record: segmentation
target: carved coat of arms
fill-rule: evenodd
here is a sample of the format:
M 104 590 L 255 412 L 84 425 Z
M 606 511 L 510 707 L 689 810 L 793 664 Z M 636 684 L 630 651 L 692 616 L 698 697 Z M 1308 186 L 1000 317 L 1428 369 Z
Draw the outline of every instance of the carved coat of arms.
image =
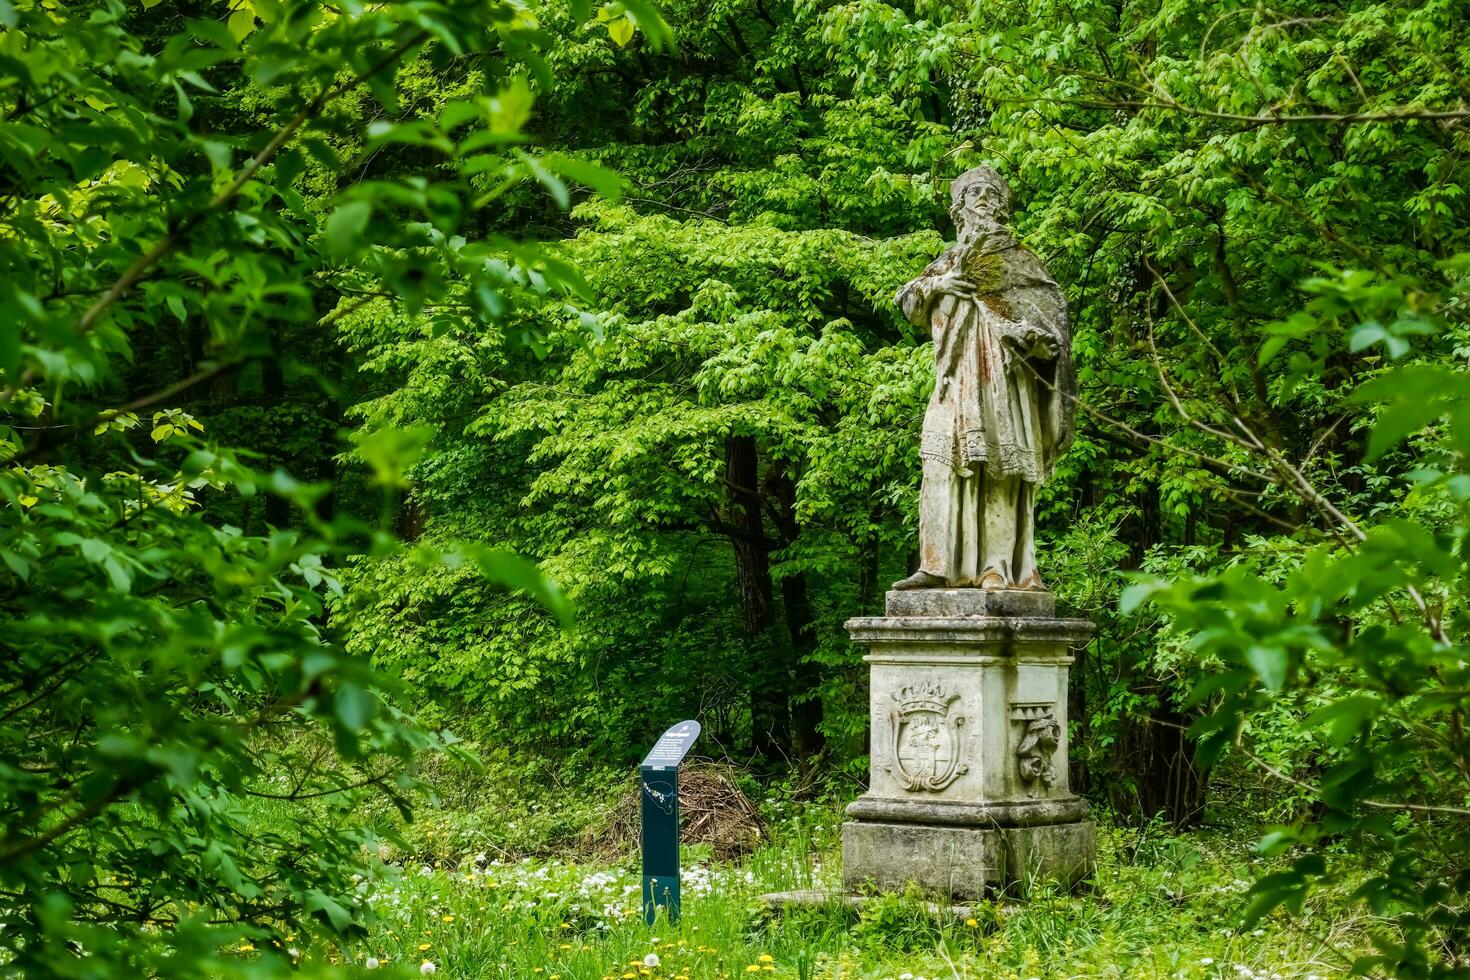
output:
M 889 715 L 891 737 L 890 756 L 894 761 L 888 767 L 903 788 L 910 791 L 941 791 L 969 769 L 962 760 L 963 746 L 960 731 L 965 722 L 964 717 L 951 709 L 959 694 L 945 692 L 938 683 L 926 682 L 903 687 L 891 694 L 895 704 Z

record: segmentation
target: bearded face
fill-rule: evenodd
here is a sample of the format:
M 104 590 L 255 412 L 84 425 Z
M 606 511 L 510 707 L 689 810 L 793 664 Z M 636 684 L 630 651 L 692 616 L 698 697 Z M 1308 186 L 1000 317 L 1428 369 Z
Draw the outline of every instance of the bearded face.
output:
M 961 238 L 970 239 L 988 237 L 1004 228 L 1008 215 L 1008 196 L 1002 188 L 993 183 L 981 180 L 968 184 L 951 204 L 950 215 Z

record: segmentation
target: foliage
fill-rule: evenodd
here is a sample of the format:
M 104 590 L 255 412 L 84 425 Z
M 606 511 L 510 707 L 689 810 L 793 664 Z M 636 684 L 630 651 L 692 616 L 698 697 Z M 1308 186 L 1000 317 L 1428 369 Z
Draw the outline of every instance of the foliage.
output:
M 681 27 L 678 53 L 620 50 L 595 36 L 557 49 L 558 88 L 537 128 L 552 145 L 619 169 L 626 182 L 621 203 L 583 202 L 556 252 L 586 274 L 595 319 L 550 303 L 526 312 L 524 330 L 539 337 L 543 359 L 531 363 L 472 333 L 426 331 L 413 319 L 390 324 L 369 308 L 340 322 L 350 349 L 384 385 L 355 410 L 367 429 L 414 419 L 435 429 L 411 506 L 426 539 L 491 535 L 541 559 L 596 627 L 569 637 L 499 599 L 470 595 L 446 578 L 387 565 L 367 570 L 348 595 L 354 642 L 436 693 L 465 699 L 511 739 L 634 757 L 645 732 L 698 710 L 709 738 L 735 752 L 813 760 L 830 737 L 844 761 L 861 754 L 865 737 L 861 669 L 838 624 L 874 602 L 881 578 L 906 565 L 913 523 L 915 433 L 931 368 L 913 329 L 892 309 L 891 292 L 938 251 L 939 183 L 910 169 L 952 167 L 933 127 L 880 96 L 856 100 L 823 64 L 818 22 L 782 5 L 735 4 L 718 19 L 675 5 L 667 13 Z M 627 99 L 603 83 L 610 72 L 621 80 Z M 516 221 L 541 221 L 529 207 Z
M 1170 613 L 1176 628 L 1193 634 L 1193 646 L 1220 664 L 1193 694 L 1212 711 L 1195 725 L 1206 762 L 1225 754 L 1251 724 L 1299 685 L 1313 690 L 1303 728 L 1310 733 L 1315 764 L 1309 782 L 1277 772 L 1320 806 L 1314 813 L 1269 833 L 1264 848 L 1298 853 L 1292 867 L 1258 882 L 1253 917 L 1283 903 L 1298 909 L 1307 893 L 1327 881 L 1362 878 L 1355 894 L 1396 928 L 1375 934 L 1376 952 L 1357 967 L 1405 976 L 1458 975 L 1454 951 L 1466 929 L 1467 778 L 1463 718 L 1470 707 L 1463 611 L 1454 600 L 1464 591 L 1469 489 L 1470 419 L 1465 408 L 1470 381 L 1465 372 L 1412 357 L 1408 341 L 1389 354 L 1397 361 L 1352 391 L 1348 402 L 1377 409 L 1366 453 L 1370 462 L 1399 448 L 1412 433 L 1429 428 L 1413 447 L 1417 465 L 1401 506 L 1358 522 L 1337 511 L 1304 481 L 1302 496 L 1336 514 L 1338 537 L 1291 555 L 1289 569 L 1275 582 L 1238 566 L 1211 577 L 1141 583 L 1130 590 L 1127 605 L 1147 599 Z M 1407 301 L 1403 283 L 1382 283 L 1364 274 L 1319 285 L 1324 298 L 1294 324 L 1357 323 L 1347 336 L 1355 349 L 1385 335 L 1377 307 L 1389 300 Z M 1439 332 L 1448 298 L 1416 293 L 1390 322 L 1415 324 L 1414 334 Z M 1319 845 L 1337 839 L 1383 859 L 1367 877 L 1342 868 Z
M 451 746 L 438 723 L 468 719 L 510 755 L 627 761 L 669 720 L 698 714 L 713 748 L 797 767 L 805 788 L 865 768 L 865 673 L 841 627 L 910 564 L 919 421 L 931 376 L 928 342 L 895 313 L 891 293 L 944 246 L 947 180 L 978 161 L 998 165 L 1015 188 L 1017 229 L 1067 291 L 1080 373 L 1080 436 L 1040 500 L 1043 571 L 1065 605 L 1100 624 L 1070 690 L 1076 782 L 1141 826 L 1196 824 L 1233 793 L 1252 793 L 1295 863 L 1262 880 L 1253 915 L 1354 889 L 1383 920 L 1362 970 L 1441 976 L 1462 968 L 1466 883 L 1463 610 L 1467 432 L 1464 178 L 1470 53 L 1455 0 L 1410 5 L 1059 0 L 667 3 L 679 40 L 643 0 L 328 5 L 302 0 L 41 3 L 0 0 L 0 903 L 7 971 L 39 975 L 272 971 L 293 938 L 352 944 L 384 933 L 348 887 L 385 805 L 412 801 L 418 751 Z M 580 814 L 574 807 L 516 832 L 495 820 L 478 829 L 516 847 Z M 276 958 L 222 959 L 243 938 Z M 443 821 L 457 840 L 478 832 L 469 816 Z M 251 808 L 280 807 L 264 832 Z
M 186 391 L 278 357 L 290 340 L 323 329 L 323 296 L 386 293 L 413 312 L 444 293 L 446 276 L 475 293 L 478 315 L 492 320 L 518 291 L 574 293 L 579 282 L 564 266 L 510 239 L 461 237 L 468 216 L 526 175 L 564 194 L 555 166 L 515 149 L 531 100 L 531 75 L 546 75 L 534 13 L 517 3 L 333 5 L 261 2 L 236 6 L 0 3 L 0 406 L 0 638 L 0 972 L 29 976 L 269 974 L 288 967 L 292 939 L 361 936 L 372 915 L 351 901 L 348 882 L 372 836 L 354 819 L 365 791 L 381 791 L 406 810 L 415 754 L 454 743 L 406 717 L 382 675 L 335 640 L 323 608 L 346 557 L 397 549 L 390 533 L 323 505 L 328 488 L 259 466 L 249 449 L 211 440 L 210 421 L 172 403 Z M 431 125 L 335 116 L 344 99 L 392 112 L 399 97 L 394 75 L 410 55 L 438 71 L 470 61 L 474 79 Z M 564 613 L 561 600 L 527 561 L 475 542 L 427 554 L 536 595 Z M 354 132 L 370 154 L 404 144 L 438 155 L 432 178 L 365 180 L 332 142 Z M 414 454 L 414 437 L 379 433 L 356 450 L 392 499 Z M 242 817 L 247 798 L 323 804 L 263 830 Z M 250 534 L 222 518 L 256 495 L 280 500 L 272 526 Z M 181 378 L 154 358 L 181 334 L 193 360 Z M 310 201 L 297 189 L 307 170 L 342 191 Z M 636 4 L 620 8 L 661 39 L 661 21 Z M 242 939 L 271 952 L 242 963 L 225 946 Z M 599 182 L 594 169 L 568 164 L 575 178 Z M 237 114 L 246 90 L 255 115 Z
M 1244 840 L 1215 830 L 1178 837 L 1159 824 L 1135 830 L 1103 828 L 1096 890 L 1075 896 L 1038 892 L 1026 902 L 979 902 L 965 918 L 933 915 L 912 897 L 888 896 L 858 911 L 833 906 L 790 909 L 773 916 L 760 899 L 769 891 L 832 886 L 838 869 L 839 807 L 798 805 L 773 821 L 775 841 L 737 865 L 709 862 L 685 851 L 682 921 L 645 926 L 640 918 L 637 868 L 556 856 L 512 860 L 450 844 L 427 823 L 410 831 L 434 856 L 372 874 L 359 886 L 362 899 L 379 911 L 379 925 L 346 953 L 358 965 L 373 957 L 386 969 L 411 973 L 427 958 L 443 976 L 557 976 L 565 980 L 596 980 L 609 976 L 713 978 L 746 974 L 836 980 L 954 976 L 1016 980 L 1034 976 L 1227 977 L 1322 977 L 1340 974 L 1367 942 L 1362 920 L 1343 914 L 1343 897 L 1331 889 L 1311 898 L 1304 908 L 1309 920 L 1272 915 L 1250 929 L 1237 928 L 1251 875 L 1280 864 L 1253 854 Z M 551 806 L 567 799 L 570 786 L 546 783 L 538 795 Z M 643 966 L 650 951 L 660 958 L 657 968 Z

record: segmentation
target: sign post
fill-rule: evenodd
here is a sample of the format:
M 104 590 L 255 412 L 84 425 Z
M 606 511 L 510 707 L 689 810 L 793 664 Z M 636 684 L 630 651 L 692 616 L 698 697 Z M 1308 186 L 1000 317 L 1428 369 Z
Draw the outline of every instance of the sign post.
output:
M 680 910 L 678 775 L 679 764 L 690 750 L 701 729 L 698 721 L 688 720 L 672 726 L 658 740 L 640 766 L 641 788 L 641 845 L 643 869 L 642 903 L 646 922 L 652 926 L 660 906 L 664 908 L 671 922 L 677 922 Z

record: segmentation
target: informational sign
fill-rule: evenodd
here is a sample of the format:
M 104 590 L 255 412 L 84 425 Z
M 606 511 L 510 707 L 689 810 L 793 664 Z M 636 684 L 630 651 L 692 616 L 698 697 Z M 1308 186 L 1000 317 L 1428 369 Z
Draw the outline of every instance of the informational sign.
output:
M 677 766 L 689 751 L 702 730 L 699 722 L 691 720 L 678 723 L 667 730 L 659 739 L 642 762 L 642 768 L 660 768 Z
M 657 741 L 640 766 L 641 792 L 641 843 L 643 867 L 642 901 L 645 920 L 652 925 L 661 907 L 672 923 L 678 920 L 680 909 L 678 766 L 691 749 L 700 732 L 698 721 L 688 720 L 672 726 Z

